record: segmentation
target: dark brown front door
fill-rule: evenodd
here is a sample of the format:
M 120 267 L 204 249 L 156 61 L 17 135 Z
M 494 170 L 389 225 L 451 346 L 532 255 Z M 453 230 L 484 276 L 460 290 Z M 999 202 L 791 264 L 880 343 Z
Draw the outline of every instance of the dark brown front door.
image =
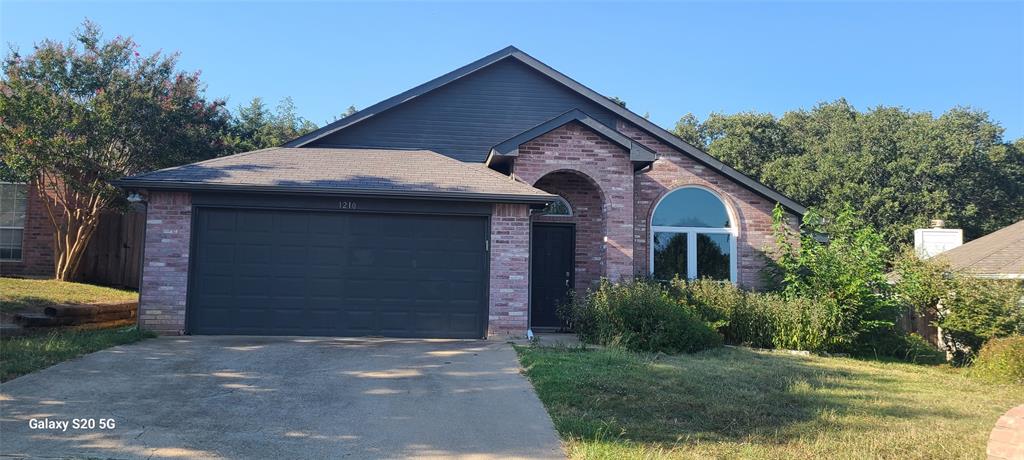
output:
M 531 304 L 530 325 L 535 330 L 544 330 L 561 329 L 564 325 L 558 314 L 558 307 L 569 300 L 569 293 L 572 288 L 574 279 L 575 227 L 571 224 L 536 223 L 533 227 L 533 241 L 531 255 Z

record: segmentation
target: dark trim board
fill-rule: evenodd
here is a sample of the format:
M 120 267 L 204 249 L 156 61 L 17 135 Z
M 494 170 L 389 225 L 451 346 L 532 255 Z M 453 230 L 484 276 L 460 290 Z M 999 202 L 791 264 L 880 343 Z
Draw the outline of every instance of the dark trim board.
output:
M 489 276 L 490 268 L 490 248 L 488 243 L 490 238 L 490 213 L 472 212 L 455 213 L 437 212 L 428 212 L 431 210 L 376 210 L 350 211 L 346 210 L 287 206 L 260 207 L 207 204 L 192 205 L 192 225 L 190 229 L 189 251 L 190 251 L 185 314 L 185 334 L 195 334 L 195 296 L 199 294 L 196 289 L 197 267 L 199 260 L 197 256 L 198 235 L 202 221 L 200 216 L 206 212 L 220 210 L 230 210 L 277 211 L 301 213 L 311 213 L 365 214 L 372 213 L 387 215 L 431 215 L 440 217 L 449 216 L 461 218 L 476 217 L 483 219 L 481 237 L 486 240 L 480 242 L 482 249 L 480 263 L 482 267 L 481 300 L 478 329 L 479 336 L 458 338 L 486 338 L 488 323 L 490 296 Z M 428 338 L 432 336 L 412 335 L 411 337 Z
M 313 187 L 216 184 L 174 181 L 152 181 L 132 179 L 121 179 L 111 183 L 116 186 L 128 190 L 159 190 L 201 192 L 220 192 L 334 196 L 354 196 L 419 200 L 435 200 L 472 201 L 494 203 L 546 204 L 552 201 L 552 197 L 545 196 L 511 195 L 441 191 L 391 191 Z
M 192 193 L 192 206 L 205 206 L 239 208 L 312 210 L 358 212 L 409 213 L 416 214 L 473 215 L 491 215 L 494 207 L 489 203 L 434 200 L 411 200 L 344 195 L 332 196 L 246 194 L 242 193 Z

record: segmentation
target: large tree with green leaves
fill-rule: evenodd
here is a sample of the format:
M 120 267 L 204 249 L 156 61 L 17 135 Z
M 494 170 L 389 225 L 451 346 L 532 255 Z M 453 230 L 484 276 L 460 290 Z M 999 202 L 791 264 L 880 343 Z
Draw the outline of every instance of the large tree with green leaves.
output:
M 254 97 L 247 106 L 238 107 L 237 115 L 233 117 L 230 132 L 227 142 L 233 152 L 242 152 L 271 147 L 276 147 L 302 135 L 317 129 L 316 124 L 298 115 L 296 108 L 291 98 L 287 97 L 279 102 L 276 111 L 269 109 L 260 97 Z
M 677 123 L 676 134 L 745 173 L 818 210 L 827 217 L 835 217 L 847 206 L 853 206 L 893 249 L 912 240 L 912 229 L 927 225 L 930 219 L 945 219 L 949 225 L 964 228 L 967 238 L 977 237 L 1024 218 L 1024 138 L 1011 143 L 1003 140 L 1003 129 L 984 112 L 958 106 L 937 117 L 927 112 L 913 112 L 903 108 L 882 106 L 861 112 L 842 99 L 805 110 L 791 111 L 780 117 L 762 113 L 712 114 L 703 122 L 688 114 Z
M 222 100 L 206 100 L 198 72 L 188 73 L 176 70 L 177 56 L 158 53 L 142 55 L 133 39 L 120 36 L 104 42 L 98 27 L 87 20 L 67 44 L 49 40 L 36 44 L 31 55 L 9 52 L 4 61 L 0 97 L 0 142 L 3 179 L 29 182 L 40 193 L 55 231 L 55 277 L 62 280 L 73 279 L 85 248 L 95 230 L 101 213 L 124 204 L 122 193 L 109 183 L 123 176 L 217 156 L 227 150 L 222 138 L 230 120 Z

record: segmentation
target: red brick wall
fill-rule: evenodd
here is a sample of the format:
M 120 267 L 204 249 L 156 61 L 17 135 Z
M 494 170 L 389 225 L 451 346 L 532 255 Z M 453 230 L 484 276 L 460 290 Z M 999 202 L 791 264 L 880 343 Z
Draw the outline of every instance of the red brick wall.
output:
M 53 228 L 46 210 L 45 204 L 34 186 L 28 185 L 25 224 L 22 245 L 22 261 L 0 262 L 0 275 L 7 276 L 34 277 L 45 277 L 50 278 L 54 277 Z
M 546 175 L 533 185 L 539 189 L 562 196 L 569 202 L 573 212 L 573 216 L 552 216 L 538 215 L 533 218 L 533 222 L 566 222 L 575 224 L 576 237 L 575 256 L 575 276 L 574 289 L 578 292 L 584 292 L 595 285 L 605 273 L 605 256 L 602 238 L 605 233 L 605 225 L 600 192 L 595 184 L 583 176 L 567 171 L 560 171 Z
M 772 213 L 775 203 L 755 193 L 670 147 L 629 123 L 621 122 L 616 129 L 658 153 L 659 159 L 655 161 L 652 168 L 634 176 L 635 199 L 634 203 L 635 269 L 637 273 L 648 274 L 648 254 L 649 224 L 654 204 L 663 196 L 674 189 L 689 185 L 699 185 L 714 191 L 722 197 L 738 221 L 739 235 L 737 242 L 737 284 L 754 290 L 762 285 L 761 272 L 766 264 L 764 248 L 774 247 L 771 233 Z
M 189 257 L 190 232 L 192 217 L 190 193 L 177 192 L 152 192 L 148 198 L 146 225 L 146 238 L 141 286 L 140 291 L 139 322 L 141 327 L 166 335 L 179 335 L 184 333 Z
M 599 242 L 607 235 L 608 242 L 603 243 L 605 261 L 604 276 L 614 281 L 632 277 L 634 268 L 633 255 L 634 250 L 633 235 L 633 179 L 632 164 L 626 151 L 578 123 L 569 123 L 520 146 L 514 173 L 519 179 L 532 185 L 549 173 L 563 170 L 574 171 L 585 176 L 599 187 L 604 217 L 605 234 L 597 237 Z M 576 240 L 581 242 L 581 235 Z
M 522 204 L 495 204 L 491 218 L 489 318 L 488 335 L 493 336 L 505 335 L 519 337 L 524 336 L 528 327 L 530 225 L 529 206 Z

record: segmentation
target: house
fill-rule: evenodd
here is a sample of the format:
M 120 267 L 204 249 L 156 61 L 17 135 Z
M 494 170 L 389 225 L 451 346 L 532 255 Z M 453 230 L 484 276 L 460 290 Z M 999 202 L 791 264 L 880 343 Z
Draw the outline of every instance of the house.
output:
M 53 235 L 54 231 L 48 216 L 43 199 L 31 184 L 0 182 L 0 275 L 5 276 L 36 277 L 54 277 Z
M 55 274 L 54 230 L 44 199 L 35 184 L 0 182 L 0 277 L 53 278 Z M 139 284 L 142 242 L 143 214 L 134 210 L 126 213 L 112 211 L 101 214 L 97 228 L 85 249 L 79 267 L 77 280 L 94 284 L 135 289 Z M 52 198 L 55 192 L 51 189 L 45 193 Z
M 621 280 L 639 276 L 711 277 L 757 288 L 764 263 L 763 249 L 771 244 L 771 213 L 777 202 L 795 217 L 806 211 L 801 205 L 733 169 L 654 124 L 511 46 L 277 147 L 131 176 L 117 184 L 149 201 L 139 319 L 142 326 L 167 334 L 254 334 L 481 338 L 562 327 L 555 310 L 571 290 L 584 291 L 601 279 Z
M 941 253 L 937 258 L 949 264 L 952 270 L 979 278 L 998 279 L 1019 279 L 1024 280 L 1024 219 L 1015 223 L 962 245 Z

